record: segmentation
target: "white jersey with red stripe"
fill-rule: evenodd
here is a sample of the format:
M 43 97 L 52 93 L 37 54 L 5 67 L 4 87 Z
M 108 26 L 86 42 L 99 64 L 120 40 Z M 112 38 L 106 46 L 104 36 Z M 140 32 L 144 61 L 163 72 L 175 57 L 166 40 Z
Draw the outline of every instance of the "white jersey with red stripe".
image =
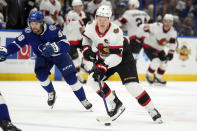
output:
M 54 0 L 56 1 L 52 4 L 49 0 L 42 0 L 42 2 L 40 4 L 40 10 L 44 15 L 45 16 L 44 21 L 48 24 L 56 24 L 59 18 L 57 17 L 59 17 L 59 13 L 61 10 L 61 5 L 59 1 L 58 0 Z
M 142 27 L 145 31 L 143 32 L 146 32 L 150 35 L 147 37 L 145 37 L 144 42 L 144 46 L 146 47 L 150 47 L 155 49 L 159 51 L 164 50 L 168 50 L 172 53 L 174 52 L 177 46 L 176 37 L 177 39 L 177 33 L 173 27 L 171 27 L 169 31 L 164 31 L 163 26 L 163 24 L 161 23 L 155 23 L 151 24 L 146 24 L 142 26 L 144 27 Z
M 71 45 L 75 45 L 79 44 L 81 39 L 82 39 L 82 33 L 85 27 L 84 23 L 82 19 L 86 18 L 86 16 L 84 12 L 85 11 L 81 11 L 81 13 L 79 14 L 73 10 L 71 10 L 71 12 L 70 10 L 66 16 L 66 24 L 65 24 L 63 32 L 64 32 L 68 39 Z
M 128 35 L 130 38 L 131 40 L 134 37 L 135 38 L 137 34 L 139 27 L 141 24 L 148 23 L 148 22 L 150 19 L 149 15 L 144 11 L 138 10 L 127 10 L 119 19 L 115 21 L 116 24 L 120 26 L 125 24 L 126 26 L 126 30 L 128 31 Z
M 89 45 L 95 53 L 96 51 L 97 53 L 98 58 L 100 58 L 104 60 L 105 64 L 106 64 L 110 67 L 113 67 L 117 65 L 121 62 L 122 58 L 123 57 L 119 54 L 107 54 L 103 53 L 99 50 L 98 49 L 98 45 L 101 44 L 102 44 L 110 49 L 123 49 L 123 42 L 124 38 L 123 37 L 123 33 L 121 29 L 116 24 L 112 23 L 110 23 L 108 28 L 106 32 L 103 34 L 99 33 L 98 28 L 97 22 L 96 21 L 90 22 L 86 25 L 85 31 L 83 35 L 83 41 L 82 43 L 85 47 L 85 45 Z M 82 52 L 83 54 L 83 51 Z
M 96 14 L 96 10 L 102 5 L 107 5 L 111 7 L 112 7 L 111 2 L 106 0 L 103 0 L 99 3 L 95 3 L 94 0 L 92 0 L 92 1 L 88 3 L 87 8 L 87 12 L 91 14 L 93 16 Z M 93 17 L 93 18 L 94 18 L 95 17 Z

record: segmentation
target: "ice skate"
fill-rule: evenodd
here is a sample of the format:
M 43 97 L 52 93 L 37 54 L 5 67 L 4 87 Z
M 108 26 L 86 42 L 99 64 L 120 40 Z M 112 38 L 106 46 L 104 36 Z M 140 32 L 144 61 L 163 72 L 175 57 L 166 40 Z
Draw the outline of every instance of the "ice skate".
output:
M 18 128 L 9 121 L 7 120 L 4 120 L 0 121 L 0 126 L 3 130 L 4 131 L 22 131 L 22 130 Z
M 125 111 L 125 108 L 122 103 L 118 98 L 115 93 L 115 91 L 111 92 L 115 95 L 115 99 L 112 101 L 111 105 L 111 109 L 108 114 L 111 118 L 113 122 L 114 121 Z
M 50 107 L 51 105 L 51 109 L 52 109 L 56 100 L 56 92 L 54 91 L 50 93 L 48 93 L 48 101 L 47 102 Z
M 161 78 L 156 77 L 156 75 L 154 75 L 154 85 L 163 86 L 165 86 L 167 82 L 166 81 L 161 79 Z
M 146 80 L 149 84 L 153 84 L 154 80 L 154 79 L 151 78 L 153 77 L 147 74 L 146 75 Z
M 92 111 L 92 104 L 86 99 L 82 101 L 81 100 L 82 105 L 88 110 Z
M 160 124 L 163 123 L 162 118 L 161 120 L 161 115 L 158 111 L 158 110 L 154 108 L 153 110 L 149 111 L 148 112 L 151 117 L 152 117 L 153 121 Z

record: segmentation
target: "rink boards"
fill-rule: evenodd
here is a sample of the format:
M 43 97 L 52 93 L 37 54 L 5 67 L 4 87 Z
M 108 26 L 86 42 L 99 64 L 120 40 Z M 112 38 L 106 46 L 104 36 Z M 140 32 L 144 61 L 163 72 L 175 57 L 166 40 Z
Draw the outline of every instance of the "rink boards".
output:
M 171 81 L 197 81 L 197 68 L 196 70 L 197 64 L 197 37 L 179 37 L 178 40 L 179 46 L 178 46 L 174 56 L 173 60 L 168 63 L 167 72 L 166 70 L 165 76 L 164 76 L 166 80 Z M 34 73 L 34 67 L 35 61 L 34 63 L 35 56 L 33 52 L 32 51 L 30 46 L 26 45 L 23 49 L 18 52 L 17 53 L 10 56 L 8 58 L 5 62 L 1 62 L 0 65 L 0 80 L 37 80 Z M 145 74 L 148 67 L 150 61 L 149 60 L 143 50 L 142 50 L 138 56 L 137 57 L 137 67 L 139 75 L 140 80 L 145 80 Z M 1 30 L 0 33 L 0 46 L 4 46 L 10 43 L 16 37 L 21 33 L 21 31 L 11 30 Z M 52 75 L 49 77 L 53 80 L 60 80 L 61 76 L 55 67 L 51 71 Z M 120 80 L 118 75 L 116 74 L 109 79 L 115 81 Z M 85 74 L 82 75 L 86 78 L 89 77 Z

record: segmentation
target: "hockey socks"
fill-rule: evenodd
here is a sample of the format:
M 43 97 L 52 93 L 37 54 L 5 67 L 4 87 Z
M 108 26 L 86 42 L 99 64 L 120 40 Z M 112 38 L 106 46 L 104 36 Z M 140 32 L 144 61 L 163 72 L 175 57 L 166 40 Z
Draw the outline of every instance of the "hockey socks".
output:
M 53 92 L 54 90 L 54 88 L 50 79 L 48 77 L 45 81 L 41 82 L 41 86 L 49 93 Z
M 0 122 L 2 120 L 6 120 L 11 121 L 10 118 L 8 111 L 8 109 L 6 104 L 0 104 Z M 0 95 L 0 97 L 1 97 L 1 96 Z
M 74 93 L 79 100 L 80 101 L 82 101 L 86 99 L 86 96 L 83 88 L 79 82 L 78 80 L 74 85 L 70 85 Z

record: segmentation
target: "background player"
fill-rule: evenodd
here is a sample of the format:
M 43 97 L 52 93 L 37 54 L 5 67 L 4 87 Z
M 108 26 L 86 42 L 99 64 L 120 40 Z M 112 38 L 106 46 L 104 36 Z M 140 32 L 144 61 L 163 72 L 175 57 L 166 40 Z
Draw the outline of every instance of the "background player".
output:
M 128 3 L 129 7 L 128 8 L 125 12 L 119 19 L 115 21 L 115 23 L 124 29 L 128 32 L 128 36 L 130 41 L 131 50 L 135 55 L 139 53 L 142 47 L 143 39 L 144 38 L 137 37 L 138 35 L 139 26 L 142 24 L 146 23 L 151 22 L 151 20 L 149 16 L 145 11 L 139 10 L 138 11 L 139 5 L 139 1 L 137 0 L 129 0 Z M 136 58 L 136 57 L 137 56 L 133 57 Z
M 151 60 L 151 62 L 147 71 L 146 77 L 147 83 L 148 81 L 151 85 L 153 82 L 158 83 L 163 85 L 167 84 L 165 80 L 162 80 L 162 76 L 163 76 L 166 70 L 167 65 L 167 61 L 168 61 L 172 60 L 173 56 L 174 53 L 177 46 L 176 40 L 177 36 L 177 32 L 174 30 L 173 25 L 173 16 L 170 14 L 166 14 L 163 19 L 163 21 L 162 23 L 146 24 L 141 27 L 147 35 L 147 33 L 149 34 L 148 37 L 145 37 L 144 43 L 143 45 L 145 52 L 150 60 Z M 154 80 L 153 77 L 153 73 L 154 75 Z M 143 32 L 141 33 L 142 35 L 143 33 Z

